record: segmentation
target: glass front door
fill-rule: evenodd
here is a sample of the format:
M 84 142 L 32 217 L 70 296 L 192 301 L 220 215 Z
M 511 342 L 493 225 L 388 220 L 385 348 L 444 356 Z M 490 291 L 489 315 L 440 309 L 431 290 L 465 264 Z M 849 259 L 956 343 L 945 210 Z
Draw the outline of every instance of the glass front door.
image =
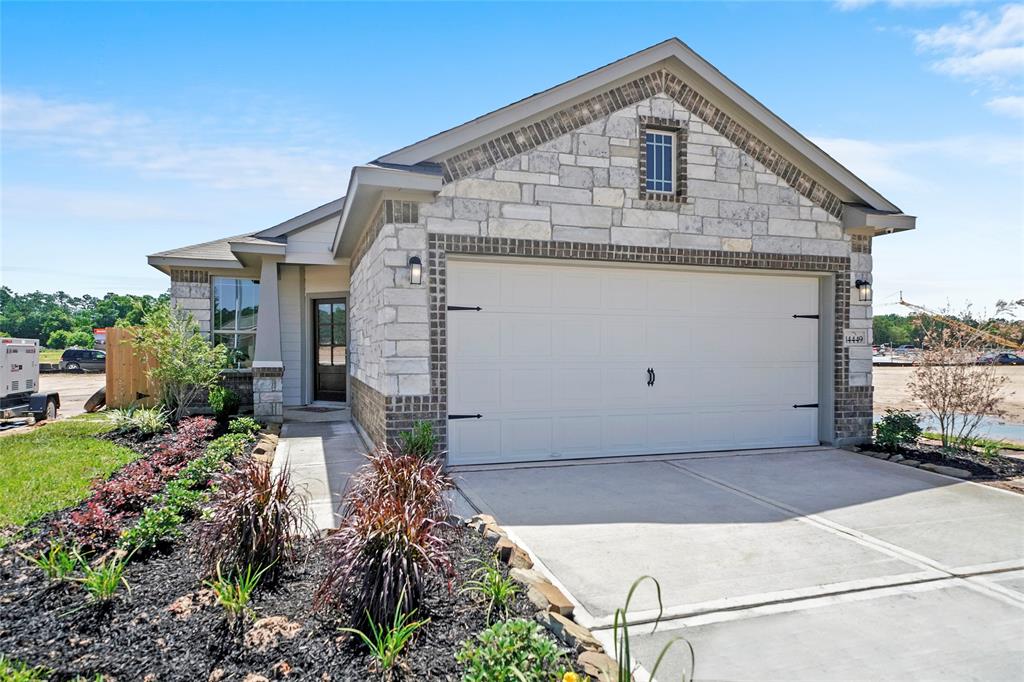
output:
M 314 400 L 333 401 L 346 402 L 347 374 L 346 349 L 347 330 L 346 299 L 321 299 L 314 301 L 314 337 L 315 341 L 314 356 Z

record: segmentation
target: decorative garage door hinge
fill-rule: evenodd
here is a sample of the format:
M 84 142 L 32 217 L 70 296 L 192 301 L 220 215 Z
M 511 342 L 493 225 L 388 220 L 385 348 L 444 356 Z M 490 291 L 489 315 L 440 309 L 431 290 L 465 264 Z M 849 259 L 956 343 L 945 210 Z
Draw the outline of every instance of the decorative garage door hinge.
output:
M 793 408 L 818 408 L 820 404 L 816 403 L 812 403 L 814 404 L 795 404 L 794 403 Z
M 795 318 L 814 319 L 819 319 L 819 314 L 795 314 L 791 317 Z
M 449 305 L 446 310 L 453 311 L 466 311 L 464 310 L 480 311 L 483 309 L 478 306 L 457 306 Z
M 482 418 L 482 414 L 449 414 L 447 418 L 450 420 L 467 419 L 478 419 Z

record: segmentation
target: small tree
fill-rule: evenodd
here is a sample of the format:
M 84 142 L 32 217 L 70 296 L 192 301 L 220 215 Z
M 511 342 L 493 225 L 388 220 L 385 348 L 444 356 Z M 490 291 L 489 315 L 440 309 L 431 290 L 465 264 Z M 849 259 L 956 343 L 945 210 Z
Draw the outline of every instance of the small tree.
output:
M 908 384 L 911 395 L 923 404 L 938 422 L 944 448 L 970 442 L 985 415 L 1001 416 L 1000 403 L 1002 399 L 1001 389 L 1007 378 L 998 374 L 994 365 L 977 364 L 978 355 L 985 348 L 985 339 L 978 329 L 965 323 L 954 324 L 940 318 L 922 318 L 921 323 L 925 330 L 924 347 Z M 970 319 L 969 313 L 964 313 L 959 319 Z
M 160 386 L 162 405 L 172 412 L 176 421 L 184 417 L 187 410 L 197 396 L 217 384 L 220 372 L 227 365 L 227 349 L 221 345 L 213 346 L 201 335 L 198 325 L 192 315 L 166 305 L 160 305 L 148 312 L 144 319 L 144 325 L 137 330 L 133 343 L 136 353 L 140 356 L 150 378 Z
M 46 343 L 47 347 L 55 349 L 62 349 L 73 347 L 92 348 L 94 344 L 94 336 L 90 331 L 80 330 L 56 330 L 49 335 Z

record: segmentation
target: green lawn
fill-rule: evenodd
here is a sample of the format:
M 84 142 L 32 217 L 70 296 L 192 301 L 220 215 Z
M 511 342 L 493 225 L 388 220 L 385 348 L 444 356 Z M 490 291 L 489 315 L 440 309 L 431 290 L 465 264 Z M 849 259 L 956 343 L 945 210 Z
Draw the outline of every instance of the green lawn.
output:
M 109 421 L 103 415 L 84 415 L 80 417 L 50 423 L 29 432 L 0 437 L 0 529 L 11 525 L 22 526 L 31 522 L 45 513 L 78 503 L 87 496 L 90 482 L 94 477 L 106 475 L 139 456 L 133 450 L 93 437 L 110 429 Z
M 63 354 L 63 350 L 44 349 L 39 352 L 39 363 L 50 363 L 54 364 L 59 362 L 62 354 Z
M 1024 451 L 1024 443 L 1019 443 L 1011 441 L 999 440 L 994 440 L 982 438 L 977 438 L 972 441 L 973 446 L 983 448 L 987 445 L 991 445 L 999 449 L 1017 451 Z M 928 439 L 941 441 L 942 437 L 940 433 L 936 432 L 926 432 L 921 433 L 924 438 Z

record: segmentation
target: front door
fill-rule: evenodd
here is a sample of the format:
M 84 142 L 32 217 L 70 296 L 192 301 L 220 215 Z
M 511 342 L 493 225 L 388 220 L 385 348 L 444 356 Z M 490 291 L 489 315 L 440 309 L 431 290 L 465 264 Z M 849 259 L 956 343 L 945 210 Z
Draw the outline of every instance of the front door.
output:
M 314 400 L 345 402 L 346 398 L 347 377 L 346 346 L 347 333 L 346 300 L 342 298 L 314 300 Z

